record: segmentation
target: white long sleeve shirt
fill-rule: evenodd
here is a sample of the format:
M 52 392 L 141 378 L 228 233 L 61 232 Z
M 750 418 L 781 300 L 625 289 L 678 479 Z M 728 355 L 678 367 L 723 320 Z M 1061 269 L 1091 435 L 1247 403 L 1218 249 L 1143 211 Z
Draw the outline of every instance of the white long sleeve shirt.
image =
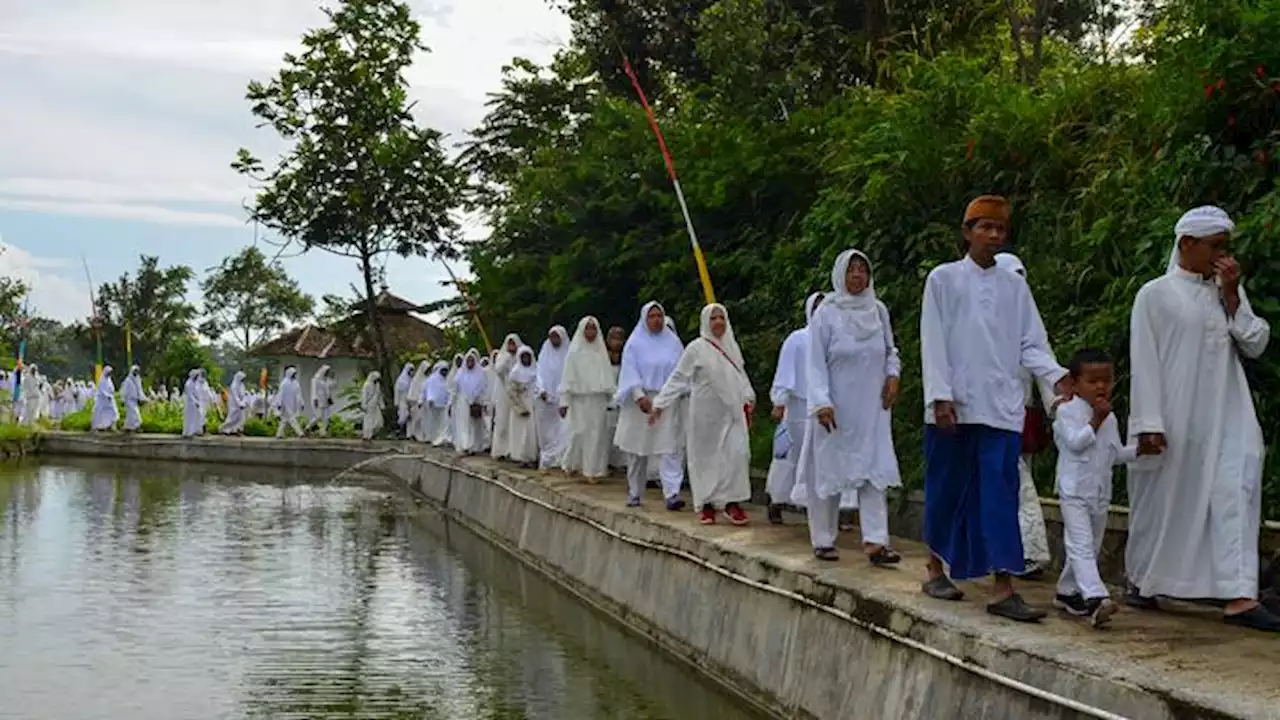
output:
M 1126 445 L 1121 442 L 1116 417 L 1111 413 L 1096 430 L 1092 426 L 1093 409 L 1084 399 L 1078 397 L 1059 406 L 1053 426 L 1054 439 L 1058 449 L 1056 488 L 1060 496 L 1078 497 L 1109 503 L 1112 496 L 1112 476 L 1114 465 L 1133 462 L 1136 458 L 1136 445 Z
M 1023 277 L 998 267 L 982 268 L 968 257 L 939 266 L 930 273 L 925 284 L 921 322 L 921 345 L 926 423 L 934 424 L 933 404 L 938 401 L 954 402 L 958 424 L 977 424 L 1015 432 L 1022 432 L 1026 399 L 1020 371 L 1024 367 L 1036 377 L 1054 384 L 1068 373 L 1057 362 L 1049 346 L 1046 332 L 1028 285 Z

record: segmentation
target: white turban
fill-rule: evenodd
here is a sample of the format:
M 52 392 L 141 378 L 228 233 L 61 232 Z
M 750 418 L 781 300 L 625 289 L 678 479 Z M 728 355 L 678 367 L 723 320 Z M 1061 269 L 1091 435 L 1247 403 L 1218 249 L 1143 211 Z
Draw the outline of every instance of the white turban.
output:
M 1017 256 L 1011 253 L 1004 252 L 996 255 L 994 259 L 998 267 L 1026 276 L 1026 271 L 1025 266 Z
M 1182 237 L 1203 238 L 1225 233 L 1229 234 L 1234 233 L 1236 226 L 1227 212 L 1217 206 L 1201 206 L 1188 211 L 1176 223 L 1174 231 L 1174 241 L 1167 272 L 1170 273 L 1180 266 L 1179 242 Z

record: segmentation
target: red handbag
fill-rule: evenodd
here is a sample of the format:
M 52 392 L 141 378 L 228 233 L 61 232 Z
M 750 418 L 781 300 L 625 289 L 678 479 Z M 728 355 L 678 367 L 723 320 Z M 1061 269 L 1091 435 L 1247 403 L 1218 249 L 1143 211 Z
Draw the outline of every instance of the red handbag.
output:
M 1039 454 L 1049 448 L 1050 442 L 1047 419 L 1044 410 L 1038 407 L 1029 407 L 1025 409 L 1023 430 L 1021 436 L 1021 453 L 1025 455 Z

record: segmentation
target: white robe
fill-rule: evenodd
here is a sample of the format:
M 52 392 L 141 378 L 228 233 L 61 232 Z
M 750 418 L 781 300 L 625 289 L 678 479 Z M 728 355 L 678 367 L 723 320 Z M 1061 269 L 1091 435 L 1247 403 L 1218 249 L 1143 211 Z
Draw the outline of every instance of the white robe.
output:
M 228 405 L 227 418 L 219 430 L 225 434 L 233 434 L 243 431 L 247 418 L 247 412 L 252 403 L 251 399 L 246 392 L 243 383 L 245 376 L 243 372 L 237 372 L 228 391 Z
M 534 410 L 536 383 L 534 379 L 520 381 L 514 372 L 507 380 L 508 423 L 507 456 L 511 461 L 519 463 L 529 463 L 538 462 L 539 452 L 537 422 Z
M 461 453 L 476 454 L 483 451 L 483 444 L 486 440 L 485 417 L 472 417 L 470 409 L 473 404 L 485 405 L 490 398 L 485 371 L 477 367 L 469 372 L 465 367 L 459 372 L 454 417 L 454 448 Z
M 1239 308 L 1232 319 L 1225 315 L 1216 284 L 1175 267 L 1167 275 L 1147 283 L 1136 295 L 1131 317 L 1131 382 L 1129 435 L 1132 440 L 1145 433 L 1164 433 L 1167 445 L 1162 455 L 1136 459 L 1129 473 L 1130 520 L 1126 557 L 1126 574 L 1143 595 L 1186 598 L 1253 599 L 1258 593 L 1258 550 L 1264 441 L 1239 355 L 1257 359 L 1268 346 L 1270 324 L 1255 315 L 1241 287 Z
M 198 383 L 196 376 L 191 374 L 185 384 L 183 396 L 184 404 L 184 420 L 183 437 L 191 437 L 202 434 L 204 429 L 204 417 L 200 401 Z
M 693 507 L 700 509 L 709 504 L 720 509 L 729 504 L 749 501 L 751 494 L 749 471 L 750 451 L 744 404 L 754 403 L 755 396 L 747 377 L 707 339 L 707 313 L 704 308 L 703 336 L 694 340 L 685 348 L 676 367 L 654 400 L 654 407 L 665 409 L 657 425 L 667 424 L 666 411 L 679 407 L 676 402 L 687 393 L 686 444 Z M 731 403 L 715 383 L 717 376 L 732 378 L 736 384 Z M 732 341 L 731 329 L 725 335 Z
M 104 430 L 113 429 L 115 424 L 119 419 L 119 412 L 115 402 L 115 387 L 111 375 L 110 368 L 106 368 L 101 376 L 94 399 L 95 403 L 92 415 L 92 429 L 97 430 Z
M 145 396 L 139 376 L 131 372 L 126 378 L 123 384 L 121 394 L 125 409 L 125 416 L 124 429 L 130 431 L 138 430 L 142 423 L 139 406 Z
M 424 384 L 422 398 L 423 416 L 420 425 L 420 433 L 416 438 L 422 442 L 436 442 L 442 435 L 447 424 L 449 408 L 449 396 L 446 377 L 441 374 L 441 370 L 448 370 L 448 364 L 440 363 L 432 368 L 431 374 Z
M 414 367 L 412 363 L 406 363 L 396 381 L 394 388 L 394 399 L 397 410 L 397 421 L 400 426 L 405 426 L 408 421 L 408 395 L 412 380 L 412 375 Z
M 492 369 L 490 393 L 491 393 L 490 403 L 492 407 L 493 428 L 490 447 L 491 457 L 500 458 L 509 456 L 508 440 L 509 398 L 505 389 L 508 375 L 516 362 L 515 353 L 507 350 L 509 342 L 514 339 L 518 349 L 522 344 L 517 335 L 511 334 L 504 341 L 497 360 Z
M 559 413 L 560 405 L 559 389 L 570 342 L 564 327 L 556 326 L 550 332 L 559 334 L 561 344 L 557 349 L 549 340 L 545 341 L 537 358 L 536 411 L 536 421 L 540 451 L 539 464 L 541 468 L 559 467 L 565 451 L 565 424 Z
M 813 499 L 824 499 L 859 490 L 865 482 L 880 491 L 901 484 L 891 433 L 892 413 L 883 408 L 882 391 L 887 377 L 899 377 L 901 368 L 887 309 L 876 300 L 875 312 L 880 321 L 879 331 L 860 339 L 857 331 L 844 322 L 844 313 L 833 304 L 825 304 L 817 310 L 809 330 L 806 373 L 806 420 L 817 427 L 808 429 L 803 438 L 801 466 L 809 469 L 803 482 L 797 482 L 791 500 L 804 507 Z M 835 410 L 836 428 L 830 431 L 818 425 L 815 415 L 824 406 Z
M 627 453 L 618 446 L 615 440 L 620 417 L 620 407 L 615 398 L 609 397 L 606 409 L 606 433 L 609 446 L 608 466 L 614 468 L 625 468 L 627 464 Z M 613 373 L 615 388 L 619 377 L 621 366 L 620 365 L 611 365 Z
M 362 389 L 361 401 L 362 415 L 362 438 L 370 441 L 383 426 L 383 416 L 384 404 L 380 384 L 380 373 L 374 372 L 367 377 Z
M 648 332 L 645 325 L 647 312 L 654 302 L 642 307 L 640 319 L 624 347 L 619 377 L 619 389 L 615 400 L 619 406 L 619 418 L 614 441 L 621 450 L 634 456 L 660 456 L 678 453 L 685 446 L 684 429 L 684 400 L 680 397 L 669 398 L 673 405 L 664 412 L 663 421 L 654 426 L 648 425 L 649 416 L 640 409 L 636 402 L 646 396 L 652 401 L 667 381 L 682 356 L 676 352 L 681 341 L 669 330 L 665 329 L 656 335 Z

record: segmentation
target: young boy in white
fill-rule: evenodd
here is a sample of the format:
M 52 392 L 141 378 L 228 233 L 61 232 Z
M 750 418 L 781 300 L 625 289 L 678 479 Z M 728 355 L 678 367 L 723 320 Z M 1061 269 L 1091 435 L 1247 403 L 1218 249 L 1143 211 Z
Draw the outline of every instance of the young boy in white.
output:
M 1099 574 L 1097 556 L 1104 538 L 1112 492 L 1112 474 L 1114 465 L 1132 462 L 1140 454 L 1159 454 L 1159 449 L 1153 445 L 1124 445 L 1121 441 L 1117 421 L 1111 410 L 1110 397 L 1114 387 L 1114 366 L 1109 356 L 1101 350 L 1083 349 L 1071 359 L 1068 369 L 1075 383 L 1076 397 L 1058 407 L 1053 432 L 1058 451 L 1056 486 L 1064 527 L 1064 544 L 1067 557 L 1058 585 L 1054 606 L 1074 616 L 1087 617 L 1095 628 L 1106 624 L 1118 610 Z

